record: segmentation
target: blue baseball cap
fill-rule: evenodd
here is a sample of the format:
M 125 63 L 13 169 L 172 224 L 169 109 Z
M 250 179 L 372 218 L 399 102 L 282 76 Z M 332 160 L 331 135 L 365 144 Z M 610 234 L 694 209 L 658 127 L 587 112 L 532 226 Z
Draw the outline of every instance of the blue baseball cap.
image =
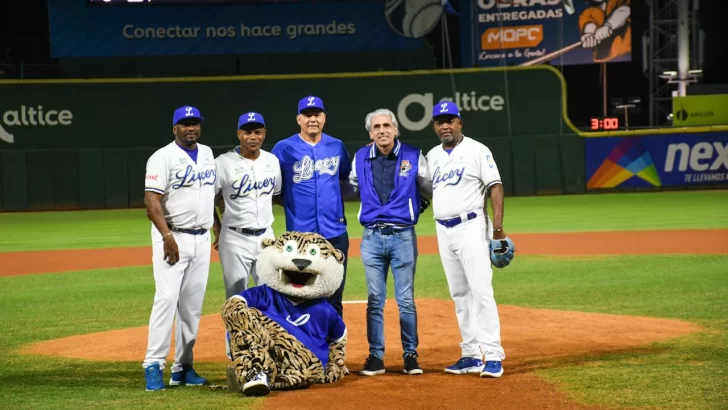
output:
M 240 116 L 238 122 L 238 130 L 242 126 L 246 124 L 255 123 L 259 124 L 265 127 L 265 122 L 263 117 L 261 114 L 254 112 L 249 112 Z
M 204 118 L 200 114 L 199 110 L 197 108 L 190 106 L 184 106 L 175 110 L 173 117 L 173 125 L 178 124 L 181 120 L 188 119 L 196 119 L 203 123 Z
M 298 111 L 299 115 L 303 110 L 314 108 L 320 109 L 320 110 L 325 112 L 323 101 L 318 97 L 312 96 L 308 96 L 301 99 L 298 104 Z
M 448 101 L 441 101 L 433 106 L 433 118 L 444 115 L 452 115 L 461 118 L 460 113 L 458 107 L 454 102 Z

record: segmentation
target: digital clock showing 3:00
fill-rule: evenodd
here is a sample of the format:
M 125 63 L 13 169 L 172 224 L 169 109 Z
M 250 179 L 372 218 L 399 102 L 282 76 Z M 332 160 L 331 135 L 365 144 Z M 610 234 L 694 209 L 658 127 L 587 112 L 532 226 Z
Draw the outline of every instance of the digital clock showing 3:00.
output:
M 592 118 L 590 128 L 592 130 L 614 130 L 619 129 L 619 119 L 614 117 L 607 117 L 603 118 Z

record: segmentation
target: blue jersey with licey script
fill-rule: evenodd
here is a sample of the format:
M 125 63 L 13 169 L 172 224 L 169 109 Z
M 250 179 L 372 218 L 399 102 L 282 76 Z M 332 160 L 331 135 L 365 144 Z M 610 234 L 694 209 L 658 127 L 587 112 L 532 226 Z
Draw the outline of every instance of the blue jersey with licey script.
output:
M 343 321 L 334 308 L 324 299 L 316 299 L 295 305 L 284 295 L 264 284 L 247 289 L 239 295 L 245 299 L 248 306 L 257 309 L 266 316 L 277 323 L 292 335 L 316 356 L 321 361 L 325 370 L 328 363 L 329 353 L 329 343 L 341 340 L 346 335 L 346 327 Z
M 280 161 L 283 181 L 283 196 L 286 219 L 286 229 L 290 231 L 315 232 L 328 239 L 343 235 L 346 231 L 346 221 L 341 189 L 341 181 L 347 182 L 351 167 L 351 161 L 347 150 L 342 141 L 324 133 L 316 145 L 309 144 L 297 134 L 278 142 L 271 151 Z

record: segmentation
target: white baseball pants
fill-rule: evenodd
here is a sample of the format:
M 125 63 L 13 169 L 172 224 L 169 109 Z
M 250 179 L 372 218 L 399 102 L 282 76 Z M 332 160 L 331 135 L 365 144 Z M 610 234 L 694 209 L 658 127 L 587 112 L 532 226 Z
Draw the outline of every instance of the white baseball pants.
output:
M 482 358 L 487 361 L 503 361 L 506 355 L 501 345 L 499 316 L 492 285 L 493 273 L 489 254 L 488 239 L 492 237 L 492 225 L 481 210 L 476 218 L 463 222 L 453 228 L 446 228 L 435 221 L 440 256 L 448 283 L 450 294 L 454 302 L 456 315 L 462 337 L 461 348 L 463 357 Z
M 248 288 L 251 276 L 256 285 L 260 283 L 255 272 L 255 263 L 261 250 L 261 243 L 264 238 L 275 239 L 272 228 L 267 228 L 266 232 L 259 236 L 244 234 L 233 230 L 228 226 L 222 226 L 218 244 L 218 248 L 226 295 L 226 299 L 239 294 Z M 232 360 L 230 350 L 228 336 L 226 331 L 225 345 L 226 349 L 226 356 Z
M 223 226 L 221 230 L 220 239 L 218 243 L 218 249 L 223 276 L 226 295 L 226 299 L 234 295 L 238 295 L 249 287 L 249 280 L 251 277 L 256 284 L 260 283 L 255 272 L 255 262 L 261 250 L 261 243 L 264 238 L 276 239 L 270 226 L 263 235 L 258 236 L 243 234 L 232 230 L 227 226 Z
M 143 368 L 158 362 L 164 370 L 166 358 L 170 350 L 173 324 L 176 318 L 175 349 L 174 362 L 171 368 L 172 372 L 182 371 L 182 364 L 193 364 L 193 350 L 196 340 L 209 273 L 211 251 L 210 232 L 200 235 L 172 232 L 179 249 L 179 261 L 171 267 L 164 259 L 163 241 L 160 233 L 152 225 L 153 267 L 156 290 L 149 323 L 148 343 Z

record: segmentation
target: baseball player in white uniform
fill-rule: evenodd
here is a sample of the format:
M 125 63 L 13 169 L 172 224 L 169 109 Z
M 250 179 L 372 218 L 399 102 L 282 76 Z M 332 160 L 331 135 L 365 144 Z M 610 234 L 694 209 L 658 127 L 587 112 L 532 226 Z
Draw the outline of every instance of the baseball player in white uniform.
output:
M 442 101 L 433 107 L 433 128 L 442 143 L 428 151 L 427 159 L 433 185 L 433 211 L 436 223 L 439 252 L 455 308 L 462 339 L 460 344 L 462 353 L 458 362 L 446 368 L 446 372 L 456 374 L 479 373 L 481 377 L 500 377 L 503 373 L 502 362 L 506 356 L 501 345 L 499 317 L 492 285 L 493 272 L 487 250 L 490 239 L 504 237 L 503 226 L 503 190 L 498 169 L 491 152 L 486 146 L 462 134 L 462 121 L 457 105 L 452 102 Z M 489 190 L 492 201 L 493 223 L 488 215 L 485 196 Z
M 176 317 L 175 353 L 170 385 L 201 385 L 206 383 L 206 379 L 198 375 L 193 368 L 193 354 L 209 272 L 211 249 L 209 229 L 213 226 L 213 217 L 216 174 L 214 155 L 209 147 L 198 143 L 203 119 L 197 107 L 185 106 L 175 110 L 173 117 L 173 130 L 175 140 L 155 152 L 149 159 L 146 166 L 145 189 L 145 203 L 148 217 L 152 221 L 151 236 L 153 247 L 152 260 L 156 290 L 149 323 L 148 343 L 144 365 L 147 391 L 164 390 L 163 371 L 171 343 L 172 329 Z
M 218 173 L 215 191 L 224 201 L 223 217 L 221 223 L 216 212 L 214 230 L 216 234 L 215 246 L 219 252 L 226 294 L 226 299 L 247 289 L 250 277 L 258 284 L 255 274 L 255 261 L 261 249 L 260 244 L 264 238 L 276 239 L 272 227 L 274 221 L 273 210 L 273 196 L 281 193 L 281 176 L 280 165 L 277 157 L 261 148 L 266 135 L 265 123 L 262 114 L 250 112 L 239 116 L 237 134 L 241 145 L 215 159 Z
M 217 197 L 222 199 L 224 208 L 222 222 L 215 211 L 213 229 L 216 238 L 213 245 L 219 253 L 226 295 L 226 299 L 239 294 L 249 288 L 250 278 L 258 285 L 258 279 L 255 273 L 255 262 L 261 249 L 261 243 L 264 238 L 276 239 L 272 227 L 274 220 L 272 208 L 274 195 L 279 195 L 281 190 L 281 169 L 277 157 L 261 148 L 266 135 L 265 121 L 261 113 L 249 112 L 239 116 L 237 134 L 240 144 L 232 150 L 219 156 L 216 160 L 218 175 L 215 191 Z M 225 337 L 226 355 L 232 360 L 229 343 L 229 335 L 226 330 Z

